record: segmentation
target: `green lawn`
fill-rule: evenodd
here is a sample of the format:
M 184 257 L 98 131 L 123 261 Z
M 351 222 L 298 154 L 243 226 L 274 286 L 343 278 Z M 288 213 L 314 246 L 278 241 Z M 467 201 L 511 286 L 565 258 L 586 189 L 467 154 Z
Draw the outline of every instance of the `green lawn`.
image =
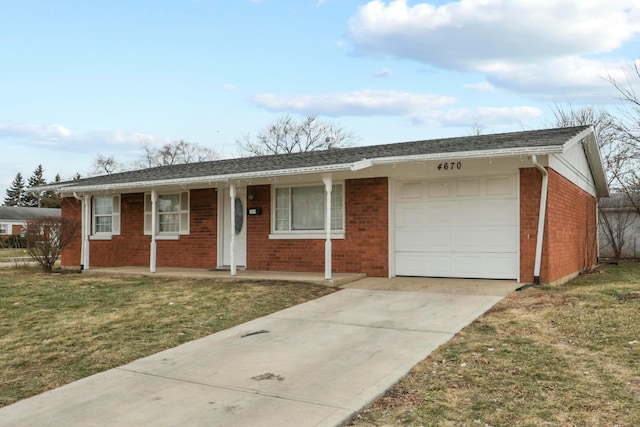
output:
M 630 263 L 618 266 L 606 266 L 599 272 L 581 277 L 568 284 L 533 288 L 509 296 L 418 365 L 392 389 L 356 418 L 354 426 L 400 425 L 449 426 L 640 426 L 640 263 Z
M 0 407 L 16 401 L 180 344 L 332 292 L 331 288 L 306 284 L 270 282 L 252 283 L 222 283 L 207 279 L 182 279 L 91 275 L 74 273 L 60 274 L 45 274 L 34 268 L 0 268 Z
M 8 249 L 4 248 L 0 250 L 0 262 L 13 262 L 15 258 L 29 257 L 29 256 L 25 249 Z

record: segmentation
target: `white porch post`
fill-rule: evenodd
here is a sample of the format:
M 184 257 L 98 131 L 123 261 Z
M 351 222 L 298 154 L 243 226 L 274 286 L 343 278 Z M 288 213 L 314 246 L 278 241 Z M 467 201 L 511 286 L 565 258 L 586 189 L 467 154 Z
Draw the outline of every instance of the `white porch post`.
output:
M 235 208 L 236 188 L 236 184 L 230 184 L 230 249 L 230 276 L 237 276 L 237 271 L 235 257 Z
M 331 225 L 332 221 L 331 214 L 332 209 L 331 205 L 332 185 L 332 175 L 326 175 L 322 177 L 325 185 L 326 199 L 326 204 L 325 227 L 326 231 L 325 254 L 325 279 L 329 281 L 332 277 L 332 252 L 331 229 Z
M 81 250 L 81 262 L 83 270 L 88 270 L 90 267 L 90 240 L 89 240 L 91 232 L 91 195 L 84 194 L 82 198 L 82 232 L 83 238 Z
M 150 257 L 150 273 L 156 273 L 157 248 L 156 238 L 157 232 L 157 191 L 152 189 L 151 194 L 151 234 Z

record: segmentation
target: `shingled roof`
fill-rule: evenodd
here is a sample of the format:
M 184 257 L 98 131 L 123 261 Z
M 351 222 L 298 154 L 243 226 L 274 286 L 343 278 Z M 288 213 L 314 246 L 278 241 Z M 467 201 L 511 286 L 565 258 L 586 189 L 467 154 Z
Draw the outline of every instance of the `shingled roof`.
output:
M 0 206 L 0 220 L 11 221 L 23 221 L 45 217 L 51 216 L 60 217 L 61 215 L 61 209 L 55 208 L 46 208 L 24 207 L 4 206 Z
M 426 158 L 439 155 L 448 154 L 453 157 L 468 153 L 495 155 L 502 153 L 521 153 L 549 151 L 561 151 L 563 145 L 589 129 L 588 125 L 575 127 L 438 139 L 407 142 L 379 145 L 332 149 L 320 151 L 238 158 L 194 163 L 164 166 L 93 177 L 60 183 L 55 186 L 67 193 L 78 189 L 84 191 L 93 187 L 121 187 L 135 182 L 139 186 L 160 182 L 175 181 L 196 182 L 199 178 L 232 179 L 245 177 L 284 175 L 286 171 L 311 171 L 315 169 L 330 170 L 333 166 L 337 171 L 341 165 L 352 165 L 366 160 Z

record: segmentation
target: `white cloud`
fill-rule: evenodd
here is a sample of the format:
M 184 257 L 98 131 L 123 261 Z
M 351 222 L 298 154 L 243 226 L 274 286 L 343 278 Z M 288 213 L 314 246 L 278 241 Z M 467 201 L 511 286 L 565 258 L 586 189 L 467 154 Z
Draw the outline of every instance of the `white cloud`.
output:
M 0 121 L 0 139 L 9 138 L 23 138 L 23 137 L 35 139 L 41 141 L 55 141 L 61 138 L 67 137 L 71 135 L 71 131 L 63 126 L 55 124 L 51 125 L 43 125 L 37 124 Z
M 238 88 L 235 85 L 231 84 L 223 84 L 222 87 L 225 90 L 230 91 L 234 91 Z
M 272 94 L 259 94 L 253 97 L 254 103 L 270 111 L 291 112 L 305 114 L 319 114 L 327 116 L 367 116 L 380 115 L 403 116 L 440 106 L 455 103 L 455 98 L 447 96 L 396 91 L 384 91 L 363 90 L 354 92 L 334 94 L 325 96 L 280 96 Z
M 436 6 L 424 2 L 410 5 L 404 0 L 385 2 L 376 0 L 365 4 L 349 22 L 350 35 L 358 52 L 362 54 L 414 59 L 420 62 L 442 68 L 485 73 L 488 81 L 496 86 L 503 85 L 521 90 L 533 81 L 547 89 L 563 86 L 568 90 L 578 91 L 588 87 L 598 87 L 605 68 L 609 68 L 617 62 L 598 61 L 598 55 L 614 51 L 640 35 L 640 3 L 636 0 L 519 0 L 463 0 Z
M 77 134 L 62 125 L 53 124 L 53 125 L 0 121 L 0 140 L 5 140 L 11 143 L 19 143 L 23 145 L 37 147 L 46 147 L 54 150 L 88 152 L 97 152 L 114 148 L 126 148 L 132 151 L 139 148 L 140 144 L 147 143 L 156 146 L 171 142 L 171 138 L 139 133 L 135 133 L 120 131 L 93 131 L 81 134 Z
M 514 107 L 482 107 L 474 109 L 461 108 L 459 109 L 447 109 L 430 111 L 426 114 L 412 117 L 411 121 L 415 124 L 420 125 L 452 127 L 472 127 L 476 126 L 487 127 L 511 126 L 517 123 L 525 123 L 530 120 L 540 117 L 543 113 L 540 109 L 528 106 L 518 106 Z

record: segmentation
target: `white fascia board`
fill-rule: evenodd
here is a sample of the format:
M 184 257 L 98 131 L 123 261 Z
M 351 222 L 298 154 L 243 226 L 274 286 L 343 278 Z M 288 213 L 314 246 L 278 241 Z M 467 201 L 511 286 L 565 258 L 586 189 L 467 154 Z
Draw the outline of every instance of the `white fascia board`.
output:
M 153 188 L 173 186 L 186 187 L 205 184 L 224 183 L 231 181 L 273 177 L 349 171 L 357 171 L 384 164 L 449 159 L 491 158 L 525 155 L 543 155 L 563 152 L 561 146 L 532 147 L 460 152 L 454 152 L 418 155 L 413 155 L 365 159 L 351 163 L 278 170 L 250 172 L 233 174 L 169 179 L 165 180 L 145 181 L 123 183 L 77 186 L 62 187 L 59 191 L 64 194 L 101 192 L 116 193 L 134 190 L 144 190 Z
M 561 153 L 563 148 L 559 146 L 545 146 L 543 147 L 535 147 L 488 150 L 460 152 L 452 152 L 431 154 L 402 156 L 372 159 L 374 165 L 379 165 L 393 163 L 422 161 L 452 159 L 466 159 L 510 157 L 522 155 L 545 155 Z
M 575 136 L 570 139 L 565 143 L 563 145 L 563 153 L 570 149 L 574 145 L 579 143 L 586 137 L 590 134 L 594 134 L 594 131 L 593 126 L 589 126 L 588 128 L 582 131 Z
M 285 176 L 344 171 L 350 170 L 351 164 L 342 164 L 338 165 L 333 165 L 279 170 L 250 172 L 244 173 L 181 178 L 162 180 L 107 184 L 80 186 L 75 186 L 68 188 L 61 188 L 60 192 L 65 193 L 100 192 L 105 191 L 114 193 L 118 193 L 118 190 L 125 190 L 147 189 L 160 187 L 173 186 L 187 187 L 192 185 L 222 183 L 226 183 L 230 181 Z
M 575 145 L 581 143 L 587 159 L 596 188 L 596 195 L 599 197 L 608 197 L 609 195 L 608 185 L 606 179 L 606 175 L 602 164 L 602 160 L 597 142 L 595 136 L 595 132 L 592 125 L 572 138 L 563 145 L 563 153 L 565 152 Z

